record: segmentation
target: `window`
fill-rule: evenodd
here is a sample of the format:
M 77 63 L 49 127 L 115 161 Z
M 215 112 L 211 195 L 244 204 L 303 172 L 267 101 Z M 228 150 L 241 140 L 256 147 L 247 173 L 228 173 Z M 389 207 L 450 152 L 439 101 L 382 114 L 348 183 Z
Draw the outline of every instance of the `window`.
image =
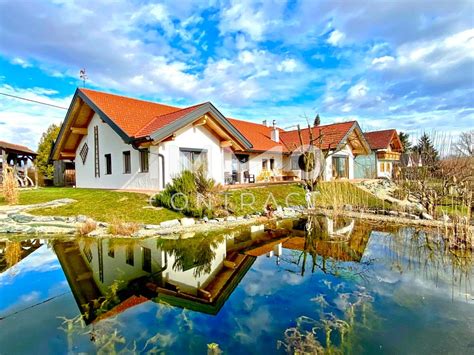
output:
M 123 165 L 124 169 L 123 170 L 124 174 L 130 174 L 131 172 L 131 156 L 130 151 L 127 151 L 123 152 Z
M 381 162 L 380 165 L 380 172 L 385 172 L 385 166 L 383 162 Z
M 115 250 L 114 246 L 109 244 L 108 256 L 112 258 L 116 257 L 115 256 Z
M 129 265 L 134 266 L 134 250 L 133 245 L 128 245 L 126 248 L 126 263 Z
M 151 273 L 152 270 L 151 265 L 151 249 L 144 247 L 142 248 L 143 258 L 142 269 L 143 271 Z
M 270 159 L 270 170 L 274 170 L 275 168 L 275 159 L 271 158 L 273 159 Z
M 338 157 L 336 156 L 332 158 L 333 164 L 333 177 L 336 178 L 347 178 L 349 177 L 348 166 L 348 157 Z
M 87 143 L 86 144 L 85 142 L 80 151 L 80 156 L 82 160 L 83 164 L 85 164 L 87 157 L 88 151 L 89 149 Z
M 112 165 L 111 154 L 105 154 L 106 170 L 106 175 L 111 175 L 112 173 Z
M 142 173 L 146 173 L 149 172 L 149 149 L 142 149 L 139 151 L 140 163 L 140 170 Z
M 390 163 L 386 162 L 385 165 L 385 170 L 386 172 L 390 172 Z
M 268 160 L 266 159 L 262 159 L 262 168 L 263 170 L 267 170 L 267 168 Z
M 83 252 L 87 259 L 90 264 L 91 260 L 92 262 L 93 256 L 92 252 L 89 246 L 85 246 L 83 250 Z
M 207 151 L 203 150 L 195 149 L 180 149 L 180 162 L 182 170 L 186 170 L 195 171 L 201 168 L 207 171 Z

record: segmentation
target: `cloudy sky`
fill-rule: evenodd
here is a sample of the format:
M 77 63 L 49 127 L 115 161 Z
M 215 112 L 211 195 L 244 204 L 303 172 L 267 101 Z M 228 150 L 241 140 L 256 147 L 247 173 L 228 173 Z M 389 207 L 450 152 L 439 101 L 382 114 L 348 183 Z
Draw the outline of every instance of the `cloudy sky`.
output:
M 320 113 L 323 123 L 357 119 L 365 130 L 393 128 L 417 134 L 422 130 L 458 133 L 474 126 L 474 2 L 461 0 L 397 1 L 293 1 L 274 0 L 262 1 L 148 1 L 94 0 L 66 1 L 0 0 L 0 92 L 67 107 L 77 86 L 82 85 L 78 71 L 84 67 L 88 74 L 87 87 L 178 105 L 187 105 L 210 100 L 226 115 L 256 121 L 276 119 L 280 127 L 288 127 Z M 42 132 L 53 122 L 62 122 L 65 110 L 28 103 L 0 95 L 0 139 L 25 144 L 35 148 Z

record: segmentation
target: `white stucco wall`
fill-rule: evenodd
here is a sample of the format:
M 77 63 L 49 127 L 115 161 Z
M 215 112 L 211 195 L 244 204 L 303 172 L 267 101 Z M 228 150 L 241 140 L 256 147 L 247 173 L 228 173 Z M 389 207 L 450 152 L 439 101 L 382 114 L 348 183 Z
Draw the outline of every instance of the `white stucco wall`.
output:
M 179 148 L 202 149 L 207 151 L 209 175 L 218 182 L 224 183 L 224 153 L 218 138 L 202 126 L 193 127 L 193 126 L 186 127 L 176 132 L 176 139 L 158 144 L 160 145 L 150 147 L 149 164 L 149 173 L 140 173 L 139 151 L 124 142 L 118 134 L 106 123 L 101 120 L 99 116 L 95 113 L 88 128 L 88 135 L 84 136 L 76 152 L 76 186 L 82 188 L 126 189 L 143 190 L 158 190 L 163 188 L 162 165 L 160 155 L 164 156 L 165 184 L 169 183 L 173 177 L 179 174 L 181 170 Z M 94 126 L 98 126 L 99 134 L 100 177 L 95 177 L 94 160 Z M 131 157 L 131 174 L 124 174 L 123 151 L 130 151 Z M 105 154 L 111 154 L 112 164 L 112 174 L 106 175 L 106 165 Z M 85 142 L 87 142 L 89 149 L 87 158 L 84 164 L 79 154 Z
M 349 166 L 348 169 L 349 175 L 349 179 L 354 179 L 354 156 L 352 152 L 352 150 L 349 145 L 346 145 L 345 147 L 336 153 L 331 155 L 326 158 L 326 163 L 324 176 L 324 180 L 330 180 L 334 178 L 332 172 L 332 158 L 335 156 L 340 156 L 349 157 L 348 162 Z
M 201 149 L 207 151 L 208 175 L 219 183 L 224 183 L 224 149 L 220 147 L 220 140 L 207 129 L 202 126 L 190 126 L 176 131 L 176 139 L 160 143 L 157 151 L 165 157 L 165 182 L 169 183 L 173 177 L 178 175 L 181 171 L 180 156 L 180 148 Z

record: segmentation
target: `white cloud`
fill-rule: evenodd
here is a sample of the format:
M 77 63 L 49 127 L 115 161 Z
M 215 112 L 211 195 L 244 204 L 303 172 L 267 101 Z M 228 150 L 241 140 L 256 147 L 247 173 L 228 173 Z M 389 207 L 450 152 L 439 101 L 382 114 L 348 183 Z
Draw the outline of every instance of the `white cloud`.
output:
M 345 38 L 345 34 L 337 30 L 335 30 L 331 32 L 327 40 L 328 43 L 334 46 L 339 46 L 344 39 Z
M 277 66 L 277 70 L 283 72 L 289 72 L 289 73 L 293 72 L 298 68 L 298 64 L 296 60 L 294 59 L 285 59 Z
M 381 56 L 383 57 L 374 58 L 372 61 L 372 65 L 380 69 L 384 68 L 388 66 L 395 61 L 395 58 L 391 56 Z
M 16 99 L 6 96 L 0 95 L 0 137 L 4 140 L 14 143 L 25 145 L 32 149 L 36 149 L 41 135 L 51 123 L 59 124 L 65 118 L 66 110 L 59 109 Z M 42 88 L 20 89 L 5 84 L 0 86 L 0 91 L 8 94 L 22 97 L 62 107 L 68 107 L 72 96 L 56 98 L 57 92 L 53 90 Z
M 12 65 L 13 64 L 21 66 L 23 68 L 28 68 L 33 66 L 25 60 L 21 58 L 17 57 L 13 58 L 11 61 Z
M 362 98 L 366 96 L 369 90 L 369 89 L 366 84 L 366 81 L 362 81 L 353 86 L 349 88 L 348 93 L 348 99 L 353 100 L 357 100 Z

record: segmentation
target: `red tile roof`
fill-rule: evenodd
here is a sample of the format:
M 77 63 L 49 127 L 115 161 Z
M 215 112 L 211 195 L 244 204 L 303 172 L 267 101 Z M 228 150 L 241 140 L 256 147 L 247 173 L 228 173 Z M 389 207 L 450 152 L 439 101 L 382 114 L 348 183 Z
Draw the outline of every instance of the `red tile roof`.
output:
M 181 116 L 166 117 L 161 121 L 157 119 L 160 116 L 165 116 L 177 111 L 181 111 L 181 108 L 161 104 L 127 97 L 88 89 L 78 89 L 84 94 L 105 114 L 126 133 L 129 137 L 138 137 L 139 132 L 144 129 L 147 125 L 151 125 L 157 129 L 162 127 L 172 122 Z
M 232 118 L 228 118 L 229 122 L 248 140 L 249 140 L 253 147 L 251 150 L 258 151 L 265 151 L 270 150 L 276 148 L 281 149 L 282 145 L 276 142 L 271 139 L 271 132 L 274 127 L 268 127 L 262 124 L 255 123 L 247 121 L 244 121 Z M 280 129 L 280 135 L 284 131 Z
M 0 141 L 0 148 L 4 148 L 6 150 L 11 150 L 15 151 L 20 152 L 31 155 L 37 155 L 37 153 L 25 146 L 11 143 Z
M 369 132 L 363 133 L 372 150 L 381 149 L 387 149 L 392 141 L 395 135 L 398 137 L 397 133 L 395 129 L 388 129 L 390 130 L 385 130 Z
M 313 132 L 313 139 L 322 136 L 322 143 L 320 147 L 322 149 L 335 149 L 341 142 L 357 121 L 350 121 L 348 122 L 337 123 L 319 126 L 315 128 L 312 128 Z M 281 132 L 280 136 L 281 140 L 286 146 L 288 150 L 292 150 L 300 145 L 299 135 L 297 130 Z M 304 144 L 309 144 L 309 127 L 301 130 Z
M 166 114 L 157 117 L 151 121 L 136 133 L 135 137 L 139 138 L 140 137 L 145 137 L 150 135 L 154 132 L 163 127 L 183 117 L 189 113 L 200 107 L 205 104 L 199 104 L 192 106 L 188 107 Z

